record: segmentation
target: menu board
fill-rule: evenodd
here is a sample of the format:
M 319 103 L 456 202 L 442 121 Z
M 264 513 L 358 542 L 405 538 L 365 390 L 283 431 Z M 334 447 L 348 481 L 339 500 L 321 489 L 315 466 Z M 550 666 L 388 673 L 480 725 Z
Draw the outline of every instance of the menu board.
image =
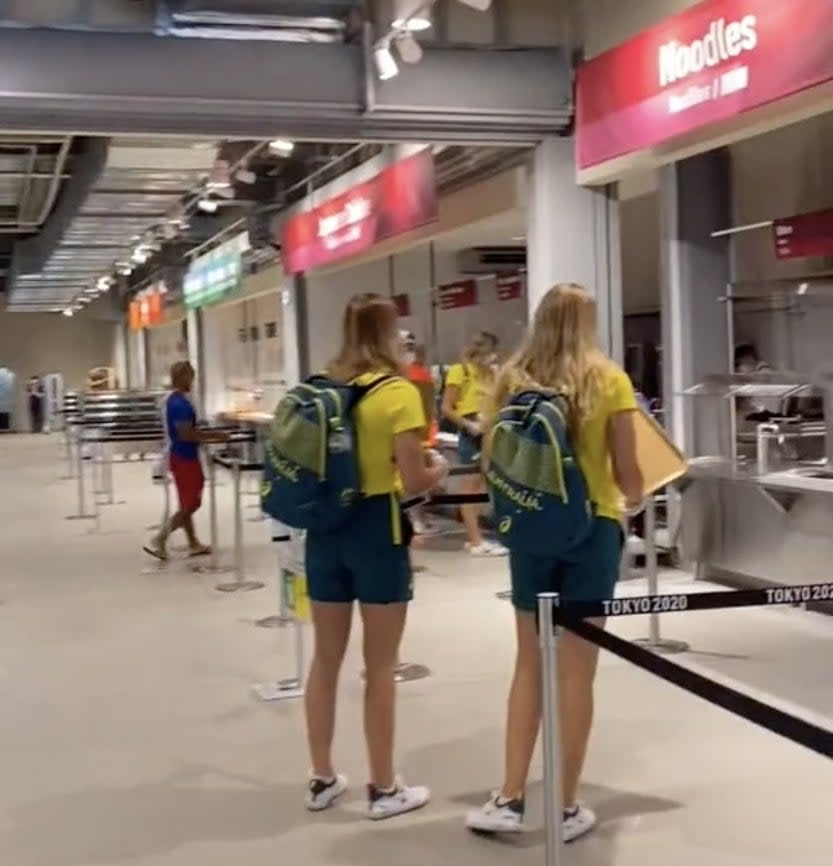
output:
M 833 255 L 833 208 L 777 219 L 773 222 L 773 235 L 776 257 L 781 260 L 801 258 L 821 257 Z

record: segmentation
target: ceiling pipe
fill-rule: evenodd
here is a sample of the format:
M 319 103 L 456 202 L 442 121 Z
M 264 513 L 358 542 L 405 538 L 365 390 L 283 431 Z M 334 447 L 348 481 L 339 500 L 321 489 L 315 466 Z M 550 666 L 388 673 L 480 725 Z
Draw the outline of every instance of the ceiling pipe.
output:
M 75 139 L 75 150 L 72 175 L 65 183 L 59 193 L 60 181 L 56 185 L 53 197 L 54 207 L 44 220 L 40 234 L 15 244 L 10 271 L 9 288 L 13 293 L 16 276 L 40 273 L 59 244 L 70 223 L 82 206 L 106 166 L 109 152 L 109 139 L 100 138 Z M 61 176 L 58 170 L 56 177 Z

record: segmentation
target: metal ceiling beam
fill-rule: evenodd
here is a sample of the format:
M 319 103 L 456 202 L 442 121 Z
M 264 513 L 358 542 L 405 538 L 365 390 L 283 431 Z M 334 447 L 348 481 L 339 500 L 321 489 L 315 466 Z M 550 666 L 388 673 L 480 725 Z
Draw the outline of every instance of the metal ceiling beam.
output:
M 312 140 L 432 141 L 524 145 L 566 128 L 573 114 L 570 75 L 565 52 L 556 48 L 522 48 L 503 50 L 475 47 L 460 49 L 426 46 L 424 59 L 417 65 L 402 65 L 399 77 L 378 83 L 362 45 L 307 45 L 229 40 L 182 40 L 139 34 L 43 30 L 0 30 L 0 129 L 28 131 L 78 130 L 87 134 L 169 134 L 226 137 L 268 137 L 277 135 Z

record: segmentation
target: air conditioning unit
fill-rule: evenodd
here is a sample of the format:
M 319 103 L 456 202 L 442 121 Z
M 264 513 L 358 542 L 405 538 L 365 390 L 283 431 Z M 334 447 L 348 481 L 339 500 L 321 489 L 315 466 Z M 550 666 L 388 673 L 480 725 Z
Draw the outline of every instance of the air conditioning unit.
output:
M 457 261 L 458 271 L 462 274 L 482 274 L 499 273 L 505 271 L 515 271 L 526 268 L 527 262 L 527 254 L 525 246 L 485 246 L 467 249 L 459 252 Z

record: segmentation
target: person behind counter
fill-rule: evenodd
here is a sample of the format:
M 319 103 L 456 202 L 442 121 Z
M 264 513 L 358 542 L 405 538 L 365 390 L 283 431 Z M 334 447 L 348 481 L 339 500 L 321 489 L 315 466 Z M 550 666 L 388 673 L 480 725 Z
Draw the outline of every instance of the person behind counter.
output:
M 461 463 L 475 468 L 479 466 L 482 436 L 481 417 L 484 399 L 493 385 L 497 361 L 498 338 L 489 332 L 481 331 L 474 335 L 464 351 L 461 362 L 450 366 L 447 372 L 441 410 L 444 417 L 453 423 L 458 431 L 458 452 Z M 473 556 L 506 556 L 506 549 L 502 546 L 485 540 L 479 525 L 480 508 L 475 505 L 462 505 L 460 511 L 467 538 L 466 548 Z M 481 475 L 474 471 L 468 475 L 461 476 L 461 492 L 465 494 L 485 494 L 485 486 Z
M 204 482 L 200 453 L 200 445 L 228 442 L 228 434 L 198 430 L 196 413 L 190 398 L 195 376 L 193 367 L 186 361 L 180 361 L 173 364 L 170 369 L 171 391 L 165 399 L 163 413 L 163 426 L 165 435 L 168 469 L 174 480 L 179 500 L 179 508 L 157 535 L 143 548 L 146 553 L 162 561 L 167 560 L 167 540 L 174 531 L 182 529 L 187 537 L 190 557 L 210 555 L 210 548 L 199 541 L 194 527 L 193 516 L 201 506 Z
M 515 669 L 509 696 L 505 748 L 505 773 L 502 787 L 488 803 L 467 815 L 467 826 L 474 831 L 515 833 L 523 830 L 525 786 L 541 721 L 542 683 L 536 614 L 538 593 L 558 592 L 563 601 L 596 601 L 612 597 L 618 577 L 623 538 L 622 526 L 623 508 L 634 509 L 643 497 L 643 479 L 637 460 L 634 415 L 638 408 L 631 380 L 598 346 L 596 327 L 596 303 L 590 294 L 577 284 L 554 286 L 541 300 L 526 341 L 498 375 L 491 410 L 487 415 L 487 429 L 510 397 L 528 389 L 567 395 L 573 443 L 595 514 L 587 539 L 562 555 L 540 556 L 514 548 L 509 554 L 517 647 Z M 567 843 L 590 831 L 596 823 L 595 814 L 576 799 L 592 724 L 598 648 L 565 629 L 560 638 L 559 686 L 561 698 L 563 811 L 563 840 Z
M 30 378 L 27 384 L 27 396 L 28 408 L 30 419 L 30 428 L 32 433 L 39 433 L 43 432 L 44 422 L 44 404 L 45 398 L 43 386 L 41 378 L 36 375 Z
M 365 667 L 364 727 L 369 767 L 367 816 L 374 821 L 390 818 L 424 807 L 431 797 L 428 788 L 402 784 L 394 768 L 395 674 L 408 606 L 414 593 L 409 551 L 412 531 L 408 517 L 401 509 L 401 494 L 421 494 L 441 484 L 447 473 L 446 460 L 433 453 L 427 461 L 424 446 L 426 417 L 418 389 L 406 379 L 401 337 L 396 326 L 397 309 L 389 299 L 371 293 L 352 297 L 344 313 L 342 346 L 325 371 L 329 378 L 370 388 L 354 409 L 359 471 L 363 496 L 348 524 L 332 532 L 308 532 L 306 544 L 306 573 L 314 636 L 314 650 L 305 692 L 305 712 L 312 769 L 306 797 L 306 809 L 318 813 L 331 807 L 347 790 L 347 779 L 336 771 L 332 756 L 339 677 L 350 635 L 356 601 L 364 628 L 362 643 Z

